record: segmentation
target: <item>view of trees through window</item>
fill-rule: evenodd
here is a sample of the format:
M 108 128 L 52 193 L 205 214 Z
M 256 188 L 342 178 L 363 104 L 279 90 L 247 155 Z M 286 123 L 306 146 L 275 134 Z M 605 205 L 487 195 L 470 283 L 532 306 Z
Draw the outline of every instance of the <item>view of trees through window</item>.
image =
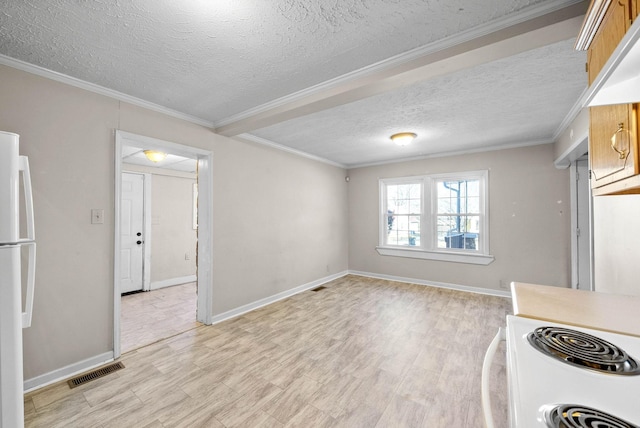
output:
M 478 248 L 480 220 L 480 183 L 478 179 L 472 180 L 445 180 L 437 181 L 436 189 L 437 211 L 437 248 L 456 248 L 474 250 Z
M 399 184 L 389 185 L 386 187 L 387 225 L 387 244 L 394 245 L 420 246 L 420 230 L 422 211 L 422 185 L 419 183 L 410 183 L 408 184 Z

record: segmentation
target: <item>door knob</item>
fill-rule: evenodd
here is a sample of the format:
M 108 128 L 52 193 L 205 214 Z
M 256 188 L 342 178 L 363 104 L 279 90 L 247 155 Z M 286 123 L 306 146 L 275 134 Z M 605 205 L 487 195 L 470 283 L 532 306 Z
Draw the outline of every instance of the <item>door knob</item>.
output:
M 142 241 L 138 240 L 136 243 L 139 245 L 143 244 L 142 243 Z
M 139 232 L 135 235 L 140 236 L 141 236 L 141 232 Z

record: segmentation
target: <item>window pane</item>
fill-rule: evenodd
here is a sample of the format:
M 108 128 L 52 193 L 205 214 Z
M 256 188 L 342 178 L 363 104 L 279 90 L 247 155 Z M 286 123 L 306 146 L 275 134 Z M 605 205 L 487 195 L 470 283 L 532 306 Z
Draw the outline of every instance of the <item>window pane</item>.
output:
M 409 197 L 412 199 L 420 199 L 421 197 L 422 189 L 422 185 L 417 183 L 416 183 L 409 185 L 410 187 Z
M 479 211 L 480 207 L 479 202 L 479 197 L 469 197 L 467 200 L 467 207 L 466 212 L 475 214 L 481 212 Z
M 438 182 L 436 188 L 437 189 L 438 213 L 441 214 L 453 213 L 451 214 L 479 213 L 479 193 L 480 189 L 479 180 L 461 180 L 455 181 L 447 180 Z
M 419 184 L 402 184 L 400 185 L 391 185 L 387 186 L 387 206 L 388 210 L 395 214 L 400 214 L 421 213 L 421 190 L 422 186 Z
M 408 221 L 408 217 L 406 216 L 396 216 L 396 229 L 399 230 L 407 231 L 409 222 Z
M 409 245 L 412 246 L 414 245 L 419 246 L 420 244 L 420 216 L 409 216 Z
M 386 243 L 390 245 L 420 246 L 420 216 L 412 216 L 395 214 L 393 215 L 387 215 L 387 236 Z
M 437 248 L 452 248 L 474 250 L 478 249 L 479 229 L 479 216 L 438 216 L 437 237 Z

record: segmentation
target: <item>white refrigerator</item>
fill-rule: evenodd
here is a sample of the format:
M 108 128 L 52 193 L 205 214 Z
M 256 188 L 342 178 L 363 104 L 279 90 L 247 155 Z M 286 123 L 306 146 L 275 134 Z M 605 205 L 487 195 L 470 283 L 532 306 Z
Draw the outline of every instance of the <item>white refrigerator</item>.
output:
M 24 426 L 24 410 L 23 397 L 24 391 L 22 329 L 30 326 L 33 303 L 35 264 L 35 243 L 32 195 L 28 161 L 26 157 L 19 155 L 19 135 L 0 131 L 0 428 L 20 428 Z M 20 218 L 21 210 L 20 185 L 21 181 L 24 193 L 24 217 L 26 222 L 23 228 L 25 236 L 21 236 Z M 25 295 L 23 300 L 22 271 L 26 271 L 26 280 Z

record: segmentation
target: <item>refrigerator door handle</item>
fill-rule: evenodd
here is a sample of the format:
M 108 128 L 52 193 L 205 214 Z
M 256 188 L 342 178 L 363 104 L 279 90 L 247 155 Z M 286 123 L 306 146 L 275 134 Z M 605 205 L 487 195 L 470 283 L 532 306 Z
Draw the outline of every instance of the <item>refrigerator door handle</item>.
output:
M 33 307 L 35 283 L 36 253 L 35 235 L 34 216 L 32 190 L 29 164 L 27 156 L 19 156 L 19 169 L 22 173 L 25 205 L 26 225 L 26 231 L 27 235 L 26 239 L 21 239 L 22 245 L 28 247 L 28 259 L 25 304 L 25 312 L 22 313 L 22 327 L 27 328 L 31 326 Z
M 35 240 L 34 212 L 33 207 L 32 187 L 31 186 L 30 172 L 28 158 L 25 156 L 19 156 L 19 170 L 23 172 L 22 176 L 23 182 L 25 205 L 26 223 L 27 235 L 26 240 Z
M 31 326 L 33 308 L 35 284 L 36 253 L 36 242 L 28 242 L 21 245 L 28 247 L 27 285 L 25 303 L 25 312 L 22 313 L 22 328 L 27 328 Z
M 27 268 L 27 294 L 25 300 L 25 312 L 22 313 L 22 328 L 31 327 L 31 318 L 33 314 L 33 296 L 36 286 L 36 242 L 28 242 L 28 243 L 21 244 L 29 249 L 29 256 Z

